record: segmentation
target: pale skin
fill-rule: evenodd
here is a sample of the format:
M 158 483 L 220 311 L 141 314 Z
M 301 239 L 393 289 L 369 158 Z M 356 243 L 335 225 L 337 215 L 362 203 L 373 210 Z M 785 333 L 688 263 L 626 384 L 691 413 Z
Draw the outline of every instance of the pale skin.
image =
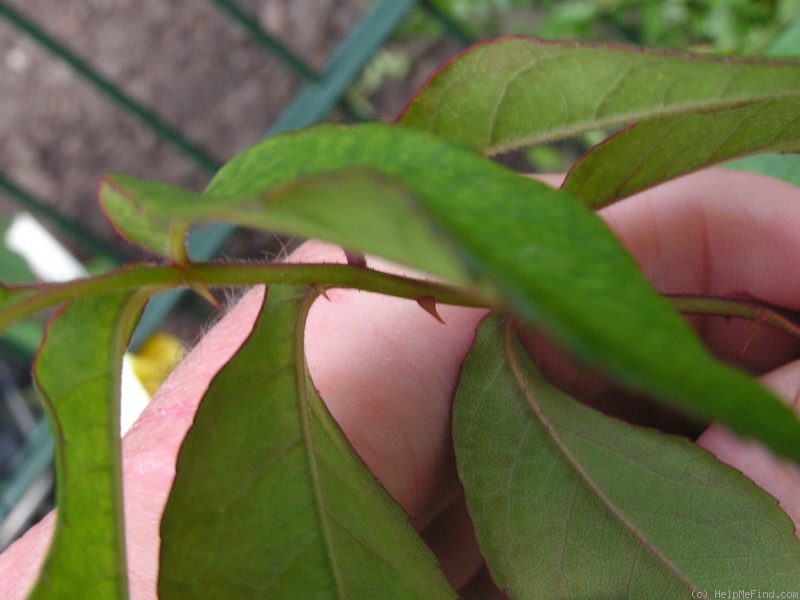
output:
M 312 308 L 306 333 L 307 359 L 317 388 L 358 453 L 389 492 L 402 505 L 438 557 L 450 582 L 468 598 L 492 597 L 455 475 L 449 429 L 450 407 L 460 365 L 471 343 L 483 310 L 440 306 L 443 326 L 413 302 L 353 291 L 332 290 Z M 653 286 L 665 293 L 728 294 L 742 292 L 788 309 L 800 310 L 800 271 L 795 268 L 800 257 L 800 188 L 759 176 L 709 170 L 671 182 L 604 210 L 602 216 L 636 258 Z M 205 336 L 164 385 L 124 441 L 124 478 L 127 539 L 131 595 L 137 599 L 154 598 L 158 565 L 158 525 L 173 477 L 175 458 L 202 394 L 219 368 L 230 358 L 251 329 L 263 290 L 251 291 Z M 716 318 L 691 318 L 712 352 L 751 370 L 788 403 L 797 407 L 800 393 L 800 343 L 761 326 L 751 338 L 752 323 Z M 740 440 L 718 425 L 711 425 L 697 442 L 774 494 L 796 525 L 800 522 L 800 471 L 778 460 L 756 444 Z M 23 598 L 34 582 L 52 532 L 52 514 L 0 556 L 0 598 Z M 615 402 L 606 381 L 566 363 L 540 335 L 525 334 L 529 349 L 552 379 L 584 398 L 604 404 Z M 345 261 L 341 250 L 313 241 L 300 248 L 291 258 L 296 262 Z M 387 267 L 372 260 L 370 266 Z

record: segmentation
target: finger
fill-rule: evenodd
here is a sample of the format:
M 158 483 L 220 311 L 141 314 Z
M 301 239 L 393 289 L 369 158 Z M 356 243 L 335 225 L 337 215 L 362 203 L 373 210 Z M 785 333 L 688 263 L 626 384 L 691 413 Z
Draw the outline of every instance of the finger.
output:
M 455 471 L 450 430 L 450 409 L 461 364 L 474 338 L 475 327 L 486 311 L 443 306 L 437 308 L 445 324 L 440 323 L 414 302 L 350 290 L 333 289 L 317 300 L 309 313 L 305 337 L 305 352 L 310 374 L 324 402 L 358 454 L 389 493 L 407 512 L 441 563 L 443 572 L 456 589 L 463 587 L 483 565 Z M 345 254 L 338 248 L 312 241 L 299 248 L 289 260 L 305 262 L 345 262 Z M 369 267 L 407 274 L 409 270 L 372 258 L 366 259 Z
M 264 288 L 256 288 L 245 295 L 203 338 L 158 390 L 150 404 L 125 437 L 123 444 L 123 464 L 126 536 L 128 571 L 133 598 L 155 598 L 158 567 L 159 539 L 159 525 L 175 474 L 175 463 L 181 444 L 193 421 L 197 407 L 216 373 L 232 358 L 252 329 L 263 298 Z
M 693 174 L 652 189 L 601 211 L 601 215 L 637 260 L 649 281 L 662 293 L 724 295 L 746 294 L 767 302 L 795 310 L 800 309 L 800 272 L 786 266 L 796 263 L 800 251 L 800 189 L 787 183 L 757 175 L 718 169 L 711 169 Z M 800 348 L 796 340 L 765 327 L 758 327 L 754 337 L 752 323 L 735 319 L 704 318 L 694 320 L 706 344 L 720 357 L 758 372 L 769 370 L 797 356 Z
M 599 213 L 638 262 L 645 276 L 658 291 L 667 294 L 745 295 L 794 310 L 800 310 L 800 271 L 786 267 L 795 263 L 800 253 L 800 188 L 765 176 L 719 169 L 709 169 L 674 180 L 615 204 Z M 800 347 L 796 341 L 767 327 L 740 320 L 710 317 L 691 319 L 713 351 L 722 357 L 759 372 L 770 370 L 798 355 Z M 550 341 L 537 340 L 543 349 L 536 351 L 533 335 L 529 334 L 532 352 L 540 356 L 547 356 L 553 371 L 567 369 L 566 379 L 587 378 L 587 374 L 566 362 Z M 551 185 L 559 184 L 559 176 L 538 177 Z M 588 386 L 577 382 L 579 388 L 590 387 L 597 379 L 591 374 Z
M 760 444 L 750 441 L 743 441 L 721 425 L 714 424 L 697 441 L 698 445 L 707 449 L 723 462 L 739 470 L 778 500 L 781 507 L 794 522 L 796 535 L 800 538 L 800 471 L 797 466 L 777 458 Z M 796 413 L 800 414 L 800 361 L 795 361 L 772 372 L 763 378 L 764 384 L 769 387 L 780 397 L 793 404 Z
M 794 263 L 800 252 L 800 188 L 757 175 L 714 169 L 684 177 L 625 200 L 603 210 L 600 214 L 638 262 L 648 280 L 662 293 L 722 295 L 749 295 L 764 301 L 794 309 L 800 308 L 800 273 L 786 266 Z M 617 417 L 677 433 L 692 435 L 697 429 L 695 425 L 638 398 L 619 394 L 610 381 L 598 372 L 579 367 L 565 352 L 541 333 L 523 329 L 522 337 L 527 349 L 553 383 L 585 402 Z M 800 341 L 753 322 L 721 317 L 691 317 L 690 321 L 716 356 L 760 375 L 800 355 Z
M 28 596 L 36 581 L 43 561 L 49 547 L 52 536 L 55 515 L 52 511 L 0 555 L 0 598 L 11 600 L 22 600 Z
M 309 314 L 305 333 L 306 357 L 312 378 L 327 406 L 358 454 L 387 490 L 407 511 L 418 528 L 422 529 L 452 501 L 457 485 L 450 440 L 450 407 L 461 364 L 472 342 L 476 326 L 486 311 L 448 306 L 437 307 L 445 324 L 440 323 L 413 301 L 350 290 L 333 289 L 316 301 Z M 345 262 L 344 252 L 335 247 L 313 242 L 302 246 L 290 259 L 299 261 Z M 396 266 L 370 258 L 367 265 L 375 268 L 398 271 Z

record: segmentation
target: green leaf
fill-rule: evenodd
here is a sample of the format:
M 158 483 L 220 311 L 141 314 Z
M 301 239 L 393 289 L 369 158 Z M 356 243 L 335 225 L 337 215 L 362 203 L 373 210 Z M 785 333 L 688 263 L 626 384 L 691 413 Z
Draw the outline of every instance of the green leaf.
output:
M 356 456 L 315 391 L 305 365 L 303 349 L 304 318 L 314 297 L 297 287 L 270 287 L 269 297 L 253 332 L 234 358 L 216 376 L 202 402 L 179 455 L 176 478 L 162 522 L 162 544 L 159 587 L 159 598 L 339 598 L 454 598 L 454 594 L 436 566 L 435 560 L 410 526 L 407 516 L 390 498 Z
M 800 461 L 800 424 L 790 409 L 744 374 L 723 366 L 710 357 L 693 332 L 643 278 L 637 266 L 599 218 L 570 195 L 517 175 L 468 149 L 448 143 L 420 131 L 372 124 L 351 127 L 323 126 L 272 138 L 241 154 L 222 169 L 203 196 L 176 195 L 173 201 L 146 196 L 147 187 L 126 179 L 124 193 L 160 216 L 183 214 L 187 219 L 224 218 L 279 230 L 292 219 L 291 233 L 314 235 L 356 250 L 383 256 L 425 272 L 499 293 L 529 322 L 541 326 L 588 361 L 601 364 L 630 386 L 648 391 L 667 402 L 677 403 L 701 416 L 718 418 L 740 433 L 760 439 L 779 452 Z M 370 181 L 361 188 L 364 168 L 397 182 L 383 192 Z M 327 176 L 340 177 L 349 182 L 341 189 Z M 307 184 L 314 193 L 301 195 Z M 302 197 L 295 208 L 295 192 Z M 417 244 L 431 251 L 420 253 Z
M 58 508 L 55 535 L 40 578 L 31 596 L 35 600 L 73 598 L 106 600 L 128 598 L 122 505 L 119 412 L 121 358 L 144 298 L 125 293 L 85 298 L 67 306 L 50 325 L 35 365 L 35 379 L 55 440 Z
M 725 167 L 733 169 L 758 173 L 783 180 L 796 185 L 800 185 L 800 156 L 779 154 L 761 154 L 738 159 L 727 163 Z M 800 54 L 800 19 L 796 19 L 766 48 L 766 54 L 770 56 L 795 56 Z
M 23 303 L 36 295 L 36 291 L 34 288 L 9 286 L 0 283 L 0 331 L 4 331 L 10 326 L 19 320 L 31 314 L 25 311 L 14 311 L 14 307 Z
M 136 205 L 150 223 L 168 223 L 178 216 L 195 224 L 208 220 L 218 220 L 305 237 L 321 237 L 341 244 L 353 251 L 370 252 L 379 247 L 381 256 L 409 264 L 424 265 L 430 271 L 454 283 L 466 283 L 471 279 L 462 265 L 447 247 L 446 240 L 421 210 L 412 189 L 378 171 L 358 166 L 358 156 L 349 166 L 347 159 L 338 161 L 332 157 L 329 164 L 307 165 L 304 158 L 293 165 L 288 161 L 275 166 L 274 172 L 260 169 L 257 164 L 230 165 L 230 169 L 221 174 L 205 195 L 192 194 L 164 184 L 118 175 L 107 176 L 101 188 L 101 197 L 105 195 L 107 188 L 124 191 L 124 196 Z M 263 151 L 242 154 L 240 162 L 281 159 L 270 147 L 264 147 Z M 337 144 L 336 134 L 320 136 L 320 143 Z M 230 171 L 247 173 L 242 177 L 230 177 Z
M 723 165 L 729 169 L 758 173 L 786 181 L 795 185 L 800 185 L 800 156 L 793 154 L 760 154 L 731 161 Z
M 125 185 L 116 185 L 114 178 L 102 178 L 98 194 L 101 206 L 107 217 L 122 236 L 129 241 L 164 257 L 181 260 L 183 256 L 183 243 L 184 231 L 183 220 L 179 215 L 168 218 L 160 217 L 138 205 L 136 196 L 127 195 Z M 182 196 L 184 201 L 190 200 L 195 194 L 156 182 L 139 182 L 143 186 L 147 186 L 147 196 L 167 201 Z M 131 178 L 120 175 L 116 177 L 123 183 Z
M 466 360 L 454 407 L 453 434 L 459 472 L 480 545 L 498 585 L 516 598 L 689 598 L 692 591 L 735 589 L 789 590 L 800 589 L 800 544 L 794 535 L 793 524 L 774 499 L 742 475 L 684 439 L 625 424 L 579 404 L 545 381 L 517 339 L 515 322 L 496 315 L 482 323 L 475 346 Z
M 25 260 L 18 254 L 10 250 L 4 246 L 0 246 L 0 280 L 8 284 L 30 284 L 35 283 L 36 279 Z
M 800 98 L 785 98 L 724 110 L 702 113 L 680 115 L 638 123 L 609 138 L 594 148 L 573 166 L 562 188 L 591 206 L 598 207 L 621 199 L 675 177 L 737 157 L 758 152 L 800 152 Z
M 446 139 L 475 147 L 490 154 L 569 137 L 585 131 L 612 128 L 628 123 L 687 112 L 710 111 L 731 108 L 742 104 L 800 94 L 800 63 L 784 61 L 737 61 L 726 58 L 697 57 L 615 46 L 601 46 L 511 38 L 475 46 L 447 65 L 417 95 L 399 120 L 400 125 L 426 130 Z

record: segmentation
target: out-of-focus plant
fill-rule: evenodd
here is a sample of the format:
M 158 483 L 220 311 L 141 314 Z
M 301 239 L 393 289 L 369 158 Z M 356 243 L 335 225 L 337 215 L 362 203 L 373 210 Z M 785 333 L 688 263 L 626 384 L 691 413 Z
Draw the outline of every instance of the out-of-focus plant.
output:
M 521 0 L 432 0 L 432 4 L 476 35 L 520 34 L 549 39 L 573 39 L 607 41 L 621 41 L 653 47 L 691 48 L 697 51 L 746 54 L 762 52 L 771 41 L 794 22 L 800 14 L 800 3 L 796 0 L 601 0 L 542 0 L 537 2 Z

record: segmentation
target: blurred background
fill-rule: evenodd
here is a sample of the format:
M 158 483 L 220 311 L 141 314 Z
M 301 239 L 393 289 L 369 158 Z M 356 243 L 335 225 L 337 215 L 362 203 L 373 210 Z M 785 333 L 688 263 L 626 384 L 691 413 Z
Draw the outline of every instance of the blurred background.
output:
M 599 0 L 595 1 L 451 0 L 0 0 L 0 234 L 0 281 L 16 283 L 65 279 L 106 271 L 126 261 L 153 258 L 121 241 L 102 215 L 95 196 L 99 176 L 119 172 L 201 190 L 225 161 L 265 136 L 322 122 L 390 121 L 438 66 L 477 40 L 506 35 L 607 42 L 732 55 L 795 54 L 800 44 L 800 0 Z M 52 445 L 30 384 L 29 364 L 41 337 L 46 315 L 8 330 L 0 338 L 0 550 L 52 506 Z M 131 346 L 131 396 L 141 405 L 180 356 L 182 346 L 191 346 L 209 317 L 209 308 L 189 295 L 164 295 L 149 307 Z M 279 255 L 292 241 L 265 234 L 216 227 L 189 241 L 194 258 L 267 259 Z M 588 135 L 569 143 L 533 148 L 500 160 L 523 171 L 564 170 L 599 138 Z

